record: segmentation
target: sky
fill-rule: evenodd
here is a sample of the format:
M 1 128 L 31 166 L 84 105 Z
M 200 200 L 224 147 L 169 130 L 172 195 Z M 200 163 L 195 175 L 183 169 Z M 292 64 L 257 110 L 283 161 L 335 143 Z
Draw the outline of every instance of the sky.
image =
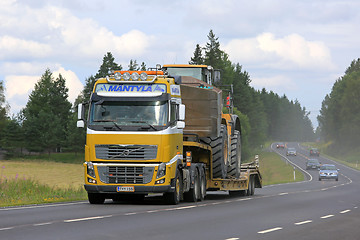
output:
M 228 54 L 231 61 L 239 64 L 250 74 L 251 84 L 255 89 L 265 89 L 299 102 L 309 113 L 315 128 L 318 124 L 316 119 L 325 96 L 330 93 L 334 82 L 342 76 L 353 60 L 360 58 L 360 0 L 260 0 L 254 1 L 232 0 L 106 0 L 0 0 L 0 79 L 5 85 L 5 97 L 10 106 L 10 113 L 15 114 L 25 107 L 29 96 L 35 85 L 48 67 L 56 78 L 61 72 L 69 89 L 69 100 L 72 104 L 83 88 L 86 78 L 96 74 L 106 53 L 111 52 L 115 58 L 115 62 L 122 65 L 123 69 L 127 69 L 130 59 L 146 63 L 147 67 L 153 67 L 157 64 L 186 64 L 193 55 L 196 45 L 205 46 L 209 31 L 213 30 L 220 43 L 220 48 Z

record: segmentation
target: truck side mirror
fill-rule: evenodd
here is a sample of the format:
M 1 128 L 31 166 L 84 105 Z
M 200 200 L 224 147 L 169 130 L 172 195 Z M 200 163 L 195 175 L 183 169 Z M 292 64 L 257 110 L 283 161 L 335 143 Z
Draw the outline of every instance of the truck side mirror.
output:
M 221 80 L 221 74 L 220 70 L 214 70 L 214 78 L 213 83 L 219 83 Z
M 185 122 L 183 121 L 177 121 L 177 126 L 176 124 L 177 129 L 184 129 L 185 127 Z
M 184 104 L 180 104 L 179 107 L 179 119 L 177 120 L 184 121 L 185 119 L 185 106 Z
M 84 119 L 84 104 L 80 103 L 78 106 L 78 116 L 77 127 L 80 128 L 84 128 L 85 124 Z

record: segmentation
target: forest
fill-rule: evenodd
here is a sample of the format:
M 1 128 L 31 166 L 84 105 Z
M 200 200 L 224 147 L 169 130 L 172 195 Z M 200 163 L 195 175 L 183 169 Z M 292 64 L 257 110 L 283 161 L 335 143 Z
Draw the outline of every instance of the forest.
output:
M 116 70 L 147 70 L 145 62 L 138 64 L 137 60 L 131 59 L 126 69 L 116 63 L 112 52 L 107 52 L 103 57 L 103 61 L 97 72 L 85 79 L 85 86 L 73 104 L 68 101 L 68 90 L 65 85 L 66 79 L 60 74 L 56 76 L 47 68 L 36 84 L 29 97 L 27 104 L 20 112 L 13 116 L 9 116 L 9 107 L 6 102 L 3 82 L 0 80 L 0 147 L 6 151 L 8 157 L 29 153 L 78 152 L 83 152 L 85 141 L 85 130 L 76 128 L 77 113 L 75 108 L 79 103 L 88 101 L 96 79 L 107 75 L 109 69 Z M 233 85 L 233 93 L 234 113 L 240 117 L 242 128 L 243 157 L 249 157 L 252 149 L 259 148 L 267 141 L 313 141 L 315 137 L 314 129 L 309 118 L 309 112 L 296 100 L 290 100 L 284 95 L 280 96 L 276 93 L 265 89 L 257 90 L 251 86 L 251 76 L 240 64 L 231 62 L 227 53 L 221 49 L 218 37 L 211 30 L 207 36 L 208 40 L 205 46 L 196 45 L 193 55 L 188 63 L 209 65 L 216 69 L 221 70 L 222 80 L 217 86 L 225 92 L 229 91 L 229 86 Z M 324 101 L 319 120 L 321 133 L 324 138 L 339 141 L 345 141 L 343 137 L 350 133 L 353 139 L 358 139 L 360 135 L 360 116 L 353 118 L 351 114 L 355 111 L 359 114 L 359 97 L 355 100 L 342 96 L 345 92 L 351 96 L 359 93 L 359 84 L 356 85 L 356 81 L 359 77 L 359 60 L 352 63 L 345 76 L 334 85 L 333 91 Z M 345 122 L 357 123 L 357 129 L 350 128 Z M 334 131 L 334 124 L 342 124 L 340 128 Z M 339 104 L 347 105 L 343 109 Z M 342 113 L 341 117 L 335 114 Z
M 345 71 L 345 74 L 335 82 L 330 93 L 326 95 L 325 99 L 323 100 L 321 109 L 318 117 L 319 127 L 318 131 L 323 141 L 328 143 L 328 152 L 337 155 L 346 153 L 350 151 L 360 151 L 360 147 L 359 143 L 360 139 L 360 57 L 356 60 L 353 60 L 350 65 Z

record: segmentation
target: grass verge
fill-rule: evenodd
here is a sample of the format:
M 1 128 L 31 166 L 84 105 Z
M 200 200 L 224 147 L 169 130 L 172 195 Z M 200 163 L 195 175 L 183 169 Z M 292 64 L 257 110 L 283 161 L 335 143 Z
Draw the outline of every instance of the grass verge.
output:
M 81 200 L 86 200 L 86 192 L 83 188 L 83 168 L 82 164 L 75 164 L 44 161 L 37 161 L 33 160 L 27 161 L 0 161 L 0 206 L 10 206 L 32 204 L 37 204 Z
M 283 161 L 279 155 L 273 152 L 261 152 L 259 157 L 260 159 L 260 170 L 262 175 L 263 181 L 263 185 L 270 185 L 284 183 L 293 182 L 303 181 L 304 177 L 303 173 L 297 169 L 295 171 L 295 181 L 294 180 L 294 167 L 289 164 Z
M 0 179 L 0 207 L 22 205 L 35 204 L 52 203 L 56 202 L 73 201 L 82 200 L 86 199 L 85 191 L 81 188 L 76 189 L 72 188 L 64 189 L 51 187 L 47 185 L 41 184 L 35 180 L 29 179 Z

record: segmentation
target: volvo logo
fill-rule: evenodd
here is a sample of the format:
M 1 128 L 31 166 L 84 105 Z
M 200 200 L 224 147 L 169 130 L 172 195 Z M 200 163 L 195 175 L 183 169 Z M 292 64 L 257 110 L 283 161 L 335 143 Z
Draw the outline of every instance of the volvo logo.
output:
M 138 147 L 140 148 L 130 149 L 126 149 L 119 153 L 119 154 L 111 156 L 111 158 L 126 157 L 127 157 L 132 153 L 136 151 L 144 149 L 144 147 Z

